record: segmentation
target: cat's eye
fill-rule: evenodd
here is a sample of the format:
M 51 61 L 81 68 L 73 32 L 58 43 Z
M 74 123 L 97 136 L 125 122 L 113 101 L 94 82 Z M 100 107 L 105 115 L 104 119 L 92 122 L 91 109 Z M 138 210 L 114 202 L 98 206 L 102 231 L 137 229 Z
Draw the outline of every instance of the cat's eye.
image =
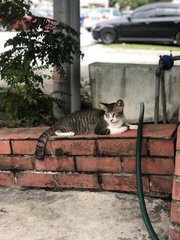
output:
M 113 119 L 114 118 L 118 117 L 118 113 L 116 112 L 112 114 Z
M 111 117 L 107 114 L 105 114 L 106 118 L 107 118 Z
M 115 118 L 119 118 L 121 116 L 119 112 L 117 112 L 113 114 L 114 119 Z

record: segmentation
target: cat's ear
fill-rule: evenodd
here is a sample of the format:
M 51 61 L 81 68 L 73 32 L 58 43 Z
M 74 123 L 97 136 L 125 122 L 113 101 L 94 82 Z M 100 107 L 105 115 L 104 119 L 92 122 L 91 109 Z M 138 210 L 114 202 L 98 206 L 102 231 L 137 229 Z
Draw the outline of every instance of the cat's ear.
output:
M 100 102 L 100 103 L 102 106 L 103 110 L 107 111 L 106 110 L 108 109 L 107 105 L 108 107 L 108 104 Z
M 117 99 L 116 106 L 120 107 L 124 107 L 124 103 L 122 99 L 119 99 L 118 101 Z

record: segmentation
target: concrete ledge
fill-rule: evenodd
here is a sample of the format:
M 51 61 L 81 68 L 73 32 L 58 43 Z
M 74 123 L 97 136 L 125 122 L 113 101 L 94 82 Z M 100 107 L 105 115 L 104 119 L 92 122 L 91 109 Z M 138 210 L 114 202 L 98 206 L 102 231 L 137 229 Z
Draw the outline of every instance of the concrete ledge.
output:
M 132 122 L 137 122 L 139 114 L 139 103 L 144 101 L 145 105 L 145 109 L 144 122 L 153 122 L 154 118 L 155 87 L 155 71 L 158 65 L 146 64 L 130 64 L 102 62 L 96 62 L 89 65 L 89 73 L 91 88 L 93 107 L 98 108 L 100 107 L 99 103 L 108 101 L 111 102 L 115 101 L 120 98 L 124 99 L 125 107 L 125 115 L 128 120 Z M 178 109 L 179 103 L 180 75 L 180 66 L 175 66 L 170 70 L 165 72 L 165 85 L 166 99 L 168 120 L 171 120 L 174 112 Z M 162 112 L 161 103 L 160 104 L 160 115 L 159 119 L 162 120 Z M 161 102 L 161 96 L 159 101 Z

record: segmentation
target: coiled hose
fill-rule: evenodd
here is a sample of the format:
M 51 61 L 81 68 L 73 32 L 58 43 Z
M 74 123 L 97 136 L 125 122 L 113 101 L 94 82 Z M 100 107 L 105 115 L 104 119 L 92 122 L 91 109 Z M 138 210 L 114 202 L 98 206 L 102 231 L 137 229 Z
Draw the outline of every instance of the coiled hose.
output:
M 141 154 L 142 136 L 143 123 L 144 113 L 144 104 L 142 101 L 140 104 L 140 111 L 139 118 L 137 135 L 136 150 L 136 173 L 137 189 L 139 202 L 140 208 L 145 225 L 150 236 L 152 240 L 159 240 L 159 239 L 154 230 L 150 221 L 147 211 L 144 198 L 143 191 L 142 183 L 141 164 Z

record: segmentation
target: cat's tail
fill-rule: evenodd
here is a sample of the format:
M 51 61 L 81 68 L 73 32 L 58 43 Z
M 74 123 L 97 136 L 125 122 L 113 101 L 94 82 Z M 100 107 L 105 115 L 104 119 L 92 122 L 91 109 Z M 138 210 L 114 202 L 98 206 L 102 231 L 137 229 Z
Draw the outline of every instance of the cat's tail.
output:
M 35 153 L 35 158 L 41 160 L 44 158 L 45 150 L 46 143 L 48 139 L 54 132 L 54 128 L 50 127 L 52 128 L 49 128 L 41 134 L 37 142 Z

